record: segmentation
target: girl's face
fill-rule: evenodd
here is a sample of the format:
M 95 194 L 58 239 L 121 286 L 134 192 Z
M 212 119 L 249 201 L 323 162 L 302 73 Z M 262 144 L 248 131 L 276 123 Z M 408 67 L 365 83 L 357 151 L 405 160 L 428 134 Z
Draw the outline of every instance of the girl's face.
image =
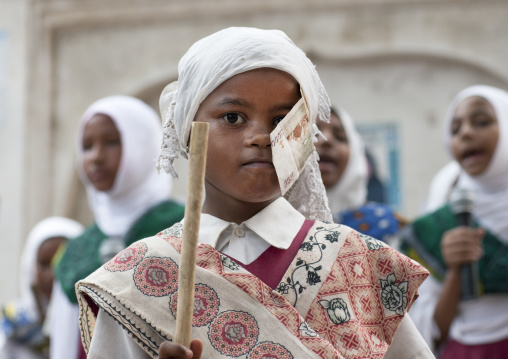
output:
M 467 173 L 472 176 L 478 175 L 484 172 L 487 168 L 491 160 L 498 142 L 499 130 L 497 118 L 494 110 L 491 104 L 485 99 L 478 96 L 466 98 L 456 109 L 451 124 L 451 135 L 450 148 L 453 155 L 456 160 Z
M 94 187 L 99 191 L 108 191 L 112 189 L 120 163 L 122 151 L 121 140 L 120 134 L 113 121 L 109 116 L 101 114 L 95 114 L 88 122 L 85 127 L 82 144 L 83 154 L 83 168 L 86 175 Z
M 221 214 L 239 205 L 249 203 L 247 207 L 260 210 L 280 196 L 280 189 L 275 169 L 272 160 L 272 152 L 270 144 L 270 134 L 284 117 L 300 99 L 299 85 L 292 76 L 279 70 L 262 68 L 239 74 L 227 80 L 218 87 L 201 103 L 194 121 L 206 122 L 210 124 L 205 181 L 206 197 L 203 208 L 205 212 L 224 218 Z
M 332 187 L 340 181 L 348 162 L 350 155 L 350 149 L 347 136 L 340 119 L 336 114 L 332 113 L 330 123 L 326 123 L 321 121 L 318 123 L 318 127 L 327 140 L 324 140 L 322 137 L 318 136 L 318 141 L 316 145 L 317 152 L 320 158 L 319 165 L 322 179 L 324 184 L 327 189 Z
M 36 269 L 37 283 L 39 289 L 46 299 L 49 299 L 51 296 L 53 281 L 54 277 L 53 270 L 51 266 L 51 262 L 56 252 L 60 245 L 66 241 L 66 239 L 62 237 L 52 237 L 43 242 L 40 246 L 37 253 L 36 262 Z

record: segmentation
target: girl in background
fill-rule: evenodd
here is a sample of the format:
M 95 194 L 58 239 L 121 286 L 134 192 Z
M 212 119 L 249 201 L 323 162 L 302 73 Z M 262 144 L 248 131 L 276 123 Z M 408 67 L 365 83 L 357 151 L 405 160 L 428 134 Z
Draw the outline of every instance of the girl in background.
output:
M 441 353 L 441 358 L 489 359 L 498 358 L 508 358 L 508 111 L 508 92 L 488 86 L 472 86 L 459 93 L 452 102 L 448 110 L 445 125 L 444 143 L 456 162 L 447 165 L 440 171 L 433 182 L 429 204 L 437 210 L 415 221 L 404 236 L 403 249 L 429 269 L 432 275 L 422 285 L 419 299 L 411 310 L 411 316 L 429 345 Z M 447 203 L 449 195 L 453 187 L 466 189 L 473 193 L 474 201 L 473 215 L 476 229 L 457 225 L 455 218 Z M 476 299 L 462 300 L 460 267 L 478 261 L 479 275 L 483 294 Z
M 162 134 L 160 118 L 152 108 L 138 99 L 126 96 L 111 96 L 96 101 L 87 109 L 81 119 L 79 127 L 77 157 L 79 177 L 86 187 L 89 202 L 94 214 L 95 222 L 80 236 L 69 244 L 57 268 L 57 276 L 65 296 L 58 294 L 62 306 L 71 302 L 75 307 L 60 317 L 61 325 L 55 326 L 52 335 L 56 344 L 52 348 L 55 352 L 53 358 L 76 358 L 75 350 L 79 347 L 78 311 L 74 286 L 77 281 L 86 277 L 123 249 L 139 239 L 153 235 L 184 218 L 184 206 L 169 200 L 172 180 L 166 175 L 159 175 L 155 168 L 155 161 L 159 151 Z
M 344 224 L 362 233 L 386 242 L 390 240 L 399 231 L 399 221 L 390 207 L 382 203 L 366 202 L 367 194 L 368 168 L 364 145 L 359 133 L 355 129 L 351 117 L 343 110 L 336 111 L 332 107 L 330 122 L 318 122 L 318 127 L 325 138 L 319 137 L 316 145 L 316 149 L 319 156 L 319 167 L 328 198 L 330 208 L 334 218 L 334 222 Z
M 83 230 L 81 224 L 69 219 L 61 217 L 49 217 L 38 223 L 32 230 L 29 235 L 22 254 L 20 272 L 21 299 L 4 305 L 2 309 L 0 344 L 0 359 L 32 359 L 49 357 L 49 338 L 43 331 L 43 324 L 48 316 L 47 309 L 52 295 L 53 275 L 52 261 L 58 248 L 66 241 L 79 235 Z

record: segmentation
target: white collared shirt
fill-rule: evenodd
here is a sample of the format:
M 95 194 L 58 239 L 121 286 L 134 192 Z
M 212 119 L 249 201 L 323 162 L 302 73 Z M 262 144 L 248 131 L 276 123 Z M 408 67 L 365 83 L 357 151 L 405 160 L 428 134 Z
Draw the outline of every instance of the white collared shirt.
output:
M 250 264 L 271 246 L 283 249 L 288 249 L 304 223 L 305 217 L 296 210 L 284 198 L 280 197 L 254 216 L 240 224 L 228 222 L 208 214 L 201 214 L 199 237 L 198 242 L 209 244 L 217 250 L 246 265 Z

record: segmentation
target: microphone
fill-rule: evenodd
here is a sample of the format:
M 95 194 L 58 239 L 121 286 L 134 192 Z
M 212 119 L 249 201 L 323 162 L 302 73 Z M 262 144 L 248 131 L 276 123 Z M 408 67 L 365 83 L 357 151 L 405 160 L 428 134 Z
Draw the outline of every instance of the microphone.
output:
M 456 221 L 458 226 L 462 226 L 473 227 L 473 220 L 472 215 L 474 203 L 473 193 L 467 189 L 461 188 L 455 188 L 450 195 L 450 205 L 452 213 L 455 215 Z M 471 263 L 461 266 L 461 285 L 462 291 L 461 296 L 463 300 L 467 300 L 474 299 L 480 296 L 479 285 L 478 262 L 476 261 Z

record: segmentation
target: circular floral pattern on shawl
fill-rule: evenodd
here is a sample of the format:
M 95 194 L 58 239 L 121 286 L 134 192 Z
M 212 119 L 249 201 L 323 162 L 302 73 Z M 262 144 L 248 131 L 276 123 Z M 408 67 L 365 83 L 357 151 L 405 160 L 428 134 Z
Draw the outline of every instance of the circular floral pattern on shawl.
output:
M 140 262 L 136 268 L 134 274 L 134 281 L 138 289 L 143 293 L 150 296 L 160 297 L 168 295 L 174 292 L 178 287 L 178 267 L 171 259 L 165 258 L 149 257 Z
M 247 357 L 247 359 L 293 359 L 292 354 L 284 347 L 282 345 L 270 342 L 262 342 L 255 346 L 252 350 Z
M 133 268 L 140 262 L 147 251 L 147 247 L 143 242 L 138 242 L 125 249 L 120 252 L 103 266 L 105 269 L 112 272 L 126 271 Z
M 192 325 L 196 327 L 204 326 L 210 323 L 218 313 L 220 301 L 216 292 L 211 288 L 203 284 L 195 284 L 193 319 Z M 170 309 L 172 313 L 176 318 L 178 296 L 178 292 L 176 292 L 171 296 Z
M 244 355 L 252 349 L 256 343 L 259 333 L 259 329 L 256 321 L 253 316 L 247 313 L 239 311 L 228 311 L 221 314 L 214 319 L 210 327 L 209 336 L 211 342 L 214 348 L 222 354 L 233 357 L 238 357 Z

